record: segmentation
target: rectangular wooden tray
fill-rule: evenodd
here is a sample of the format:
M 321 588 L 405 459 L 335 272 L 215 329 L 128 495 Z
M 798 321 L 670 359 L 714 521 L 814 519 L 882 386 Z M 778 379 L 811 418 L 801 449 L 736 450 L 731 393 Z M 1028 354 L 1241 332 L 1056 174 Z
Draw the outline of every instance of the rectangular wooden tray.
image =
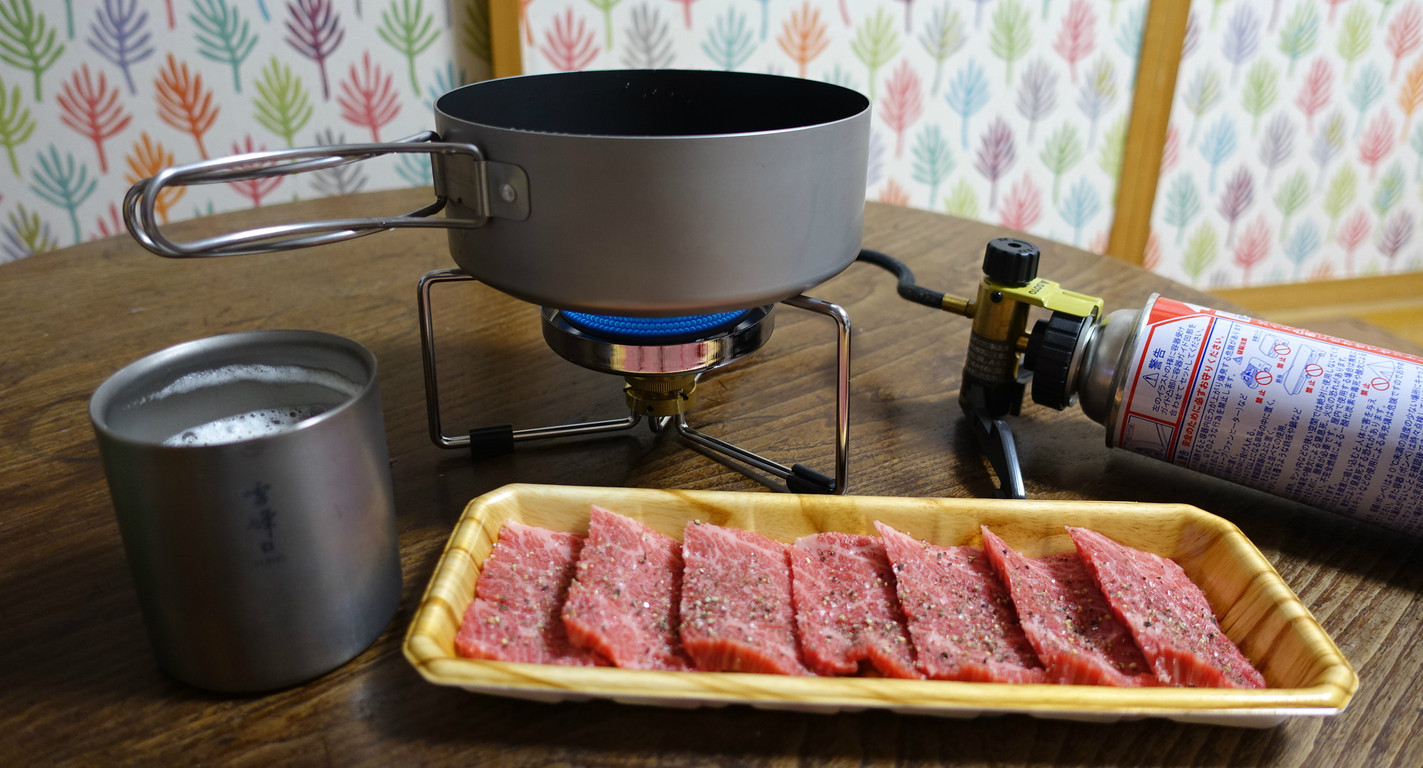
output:
M 454 530 L 408 631 L 404 646 L 405 657 L 428 681 L 486 694 L 555 701 L 601 698 L 631 704 L 688 707 L 734 704 L 815 712 L 885 709 L 903 713 L 961 717 L 1009 713 L 1092 721 L 1161 717 L 1188 722 L 1268 727 L 1289 717 L 1332 715 L 1343 710 L 1358 685 L 1358 677 L 1339 650 L 1263 556 L 1233 524 L 1192 506 L 1111 502 L 898 498 L 524 485 L 509 485 L 471 501 Z M 1063 525 L 1086 526 L 1128 545 L 1172 558 L 1205 591 L 1226 632 L 1263 673 L 1270 687 L 1262 690 L 1159 688 L 1133 689 L 844 677 L 795 678 L 761 674 L 639 671 L 610 668 L 578 668 L 465 659 L 455 655 L 453 642 L 481 569 L 502 526 L 508 519 L 557 530 L 586 533 L 591 504 L 597 503 L 680 539 L 684 525 L 694 519 L 758 532 L 785 542 L 813 532 L 873 533 L 875 519 L 938 545 L 979 544 L 979 524 L 986 524 L 1019 552 L 1035 557 L 1073 549 Z

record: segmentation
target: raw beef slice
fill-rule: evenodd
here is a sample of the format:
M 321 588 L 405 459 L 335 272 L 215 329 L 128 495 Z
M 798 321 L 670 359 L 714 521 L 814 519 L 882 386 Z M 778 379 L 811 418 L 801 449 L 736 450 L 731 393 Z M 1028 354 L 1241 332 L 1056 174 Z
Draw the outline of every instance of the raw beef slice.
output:
M 683 566 L 680 541 L 657 532 L 639 522 L 596 506 L 591 507 L 589 532 L 576 565 L 576 572 L 562 610 L 563 623 L 573 644 L 594 650 L 620 668 L 685 670 L 691 667 L 678 637 L 680 591 Z
M 510 521 L 505 523 L 476 583 L 476 596 L 466 612 L 455 642 L 457 653 L 470 658 L 579 666 L 595 665 L 599 660 L 591 652 L 573 647 L 567 637 L 560 613 L 582 543 L 582 536 L 548 530 Z
M 790 549 L 795 620 L 801 649 L 809 666 L 820 675 L 846 675 L 858 672 L 863 661 L 886 677 L 921 678 L 916 668 L 903 614 L 895 593 L 895 581 L 882 539 L 870 536 L 839 533 L 819 533 L 799 538 Z
M 1054 683 L 1133 687 L 1156 684 L 1156 678 L 1125 625 L 1116 618 L 1077 552 L 1065 552 L 1039 558 L 1028 558 L 1013 550 L 985 526 L 982 531 L 984 551 L 997 576 L 1007 588 L 1023 631 Z
M 681 605 L 681 637 L 684 649 L 701 671 L 735 671 L 803 675 L 810 674 L 801 661 L 794 630 L 789 559 L 786 545 L 752 532 L 696 522 L 685 527 L 683 539 L 684 575 Z
M 921 670 L 930 678 L 987 682 L 1049 682 L 1018 622 L 1007 592 L 997 580 L 981 550 L 973 546 L 944 547 L 921 542 L 877 521 L 896 579 L 896 588 Z
M 1126 624 L 1142 652 L 1162 682 L 1177 686 L 1262 688 L 1266 685 L 1263 677 L 1221 629 L 1204 594 L 1174 561 L 1123 545 L 1089 529 L 1068 527 L 1069 534 L 1116 616 Z

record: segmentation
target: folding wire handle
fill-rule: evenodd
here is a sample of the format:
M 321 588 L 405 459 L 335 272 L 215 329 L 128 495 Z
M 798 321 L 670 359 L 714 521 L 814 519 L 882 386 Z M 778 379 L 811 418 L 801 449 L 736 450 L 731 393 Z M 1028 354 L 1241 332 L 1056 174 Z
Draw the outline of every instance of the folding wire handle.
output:
M 528 217 L 528 180 L 521 167 L 486 161 L 480 149 L 473 144 L 439 141 L 434 131 L 426 131 L 388 143 L 348 144 L 246 153 L 168 168 L 133 185 L 124 196 L 124 220 L 133 237 L 148 250 L 167 258 L 182 258 L 239 255 L 291 249 L 338 242 L 396 228 L 479 228 L 492 216 L 523 221 Z M 393 153 L 430 153 L 433 170 L 435 201 L 399 216 L 336 219 L 271 225 L 185 242 L 174 241 L 163 234 L 155 214 L 160 193 L 168 187 L 230 182 L 322 170 Z M 453 201 L 474 214 L 466 217 L 430 219 Z

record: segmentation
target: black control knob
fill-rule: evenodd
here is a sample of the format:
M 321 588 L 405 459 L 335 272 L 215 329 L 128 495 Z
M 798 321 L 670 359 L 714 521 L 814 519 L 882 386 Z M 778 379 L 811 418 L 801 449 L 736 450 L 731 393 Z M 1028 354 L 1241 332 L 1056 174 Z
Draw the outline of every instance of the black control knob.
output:
M 1013 286 L 1022 286 L 1035 279 L 1037 274 L 1040 252 L 1036 246 L 1024 240 L 1013 238 L 995 238 L 988 243 L 983 263 L 983 272 L 992 281 Z
M 1073 369 L 1073 359 L 1082 337 L 1092 328 L 1093 319 L 1054 311 L 1048 319 L 1037 321 L 1030 336 L 1023 360 L 1023 366 L 1033 372 L 1031 396 L 1035 403 L 1059 410 L 1064 409 L 1076 402 L 1077 386 Z

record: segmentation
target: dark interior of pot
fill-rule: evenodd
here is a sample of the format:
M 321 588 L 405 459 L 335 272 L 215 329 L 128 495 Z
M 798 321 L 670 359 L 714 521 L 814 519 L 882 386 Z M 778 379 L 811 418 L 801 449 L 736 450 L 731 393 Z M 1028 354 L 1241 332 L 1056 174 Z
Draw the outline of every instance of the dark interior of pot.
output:
M 632 70 L 628 71 L 589 71 L 526 76 L 484 81 L 446 93 L 437 101 L 436 109 L 460 121 L 514 130 L 597 136 L 699 136 L 784 130 L 828 123 L 853 117 L 870 107 L 867 98 L 853 90 L 822 82 L 779 76 L 729 72 L 682 70 Z

